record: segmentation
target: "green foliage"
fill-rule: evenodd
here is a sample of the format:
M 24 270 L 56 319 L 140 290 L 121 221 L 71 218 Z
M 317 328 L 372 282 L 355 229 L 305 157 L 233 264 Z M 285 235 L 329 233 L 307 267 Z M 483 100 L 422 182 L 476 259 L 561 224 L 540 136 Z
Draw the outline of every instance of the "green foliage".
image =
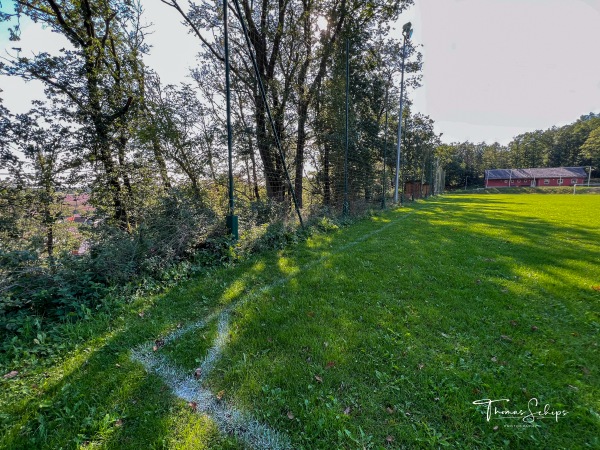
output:
M 600 170 L 600 125 L 591 131 L 581 149 L 583 152 L 583 156 L 589 159 L 594 166 Z
M 15 327 L 9 324 L 15 314 L 19 315 L 21 311 L 36 315 L 45 315 L 56 318 L 65 319 L 73 316 L 78 317 L 85 316 L 85 309 L 98 305 L 109 292 L 107 285 L 98 281 L 84 259 L 65 254 L 60 257 L 60 262 L 50 268 L 41 260 L 36 252 L 26 251 L 0 251 L 0 273 L 2 277 L 0 284 L 0 331 L 12 331 Z
M 143 222 L 130 233 L 108 226 L 100 226 L 93 234 L 89 257 L 91 267 L 95 273 L 109 284 L 119 284 L 127 282 L 138 276 L 157 276 L 164 270 L 177 263 L 190 258 L 194 252 L 211 233 L 216 225 L 216 217 L 210 210 L 200 206 L 192 199 L 173 189 L 168 195 L 161 198 L 156 206 L 146 210 Z

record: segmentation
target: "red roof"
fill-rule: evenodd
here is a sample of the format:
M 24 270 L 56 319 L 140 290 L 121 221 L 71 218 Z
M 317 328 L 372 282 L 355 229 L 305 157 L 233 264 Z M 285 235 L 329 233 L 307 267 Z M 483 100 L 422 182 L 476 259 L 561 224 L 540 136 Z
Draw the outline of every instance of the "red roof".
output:
M 559 167 L 557 168 L 541 168 L 519 169 L 494 169 L 485 171 L 485 175 L 487 179 L 529 179 L 552 178 L 583 178 L 588 177 L 584 167 Z
M 90 195 L 86 193 L 80 194 L 66 194 L 63 200 L 63 205 L 73 208 L 73 215 L 79 214 L 83 212 L 88 212 L 93 211 L 96 209 L 88 203 Z

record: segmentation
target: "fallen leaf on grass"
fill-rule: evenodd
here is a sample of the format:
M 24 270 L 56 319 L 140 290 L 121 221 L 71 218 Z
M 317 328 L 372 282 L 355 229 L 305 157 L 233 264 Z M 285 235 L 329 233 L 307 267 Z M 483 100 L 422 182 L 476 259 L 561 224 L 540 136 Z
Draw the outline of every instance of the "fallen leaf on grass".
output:
M 534 325 L 531 327 L 532 332 L 533 331 L 537 331 L 538 329 L 538 327 Z
M 287 415 L 288 419 L 293 420 L 295 418 L 294 414 L 290 411 L 288 411 Z
M 501 339 L 506 341 L 508 342 L 512 342 L 512 338 L 506 335 L 501 335 Z
M 494 355 L 491 359 L 492 362 L 497 362 L 497 357 L 495 356 Z
M 393 408 L 389 406 L 385 408 L 387 409 L 386 410 L 389 414 L 393 414 L 395 412 Z
M 192 410 L 193 412 L 197 412 L 197 408 L 198 406 L 196 402 L 189 402 L 188 405 Z
M 314 318 L 315 314 L 313 311 L 308 311 L 307 314 L 307 316 L 312 318 L 313 316 Z
M 317 375 L 314 376 L 314 377 L 317 382 L 322 383 L 323 381 L 322 377 L 321 377 Z
M 3 376 L 4 379 L 9 379 L 13 378 L 18 375 L 19 372 L 14 370 L 8 373 Z
M 140 318 L 143 318 L 145 314 L 144 314 L 143 310 L 142 312 L 139 312 L 138 315 Z
M 196 368 L 194 372 L 194 376 L 196 379 L 200 378 L 200 377 L 202 373 L 202 369 L 200 368 Z
M 329 361 L 328 363 L 327 361 L 326 368 L 330 368 L 334 367 L 336 363 L 333 361 Z
M 155 339 L 155 344 L 153 347 L 153 351 L 155 352 L 157 351 L 165 345 L 165 343 L 163 339 L 157 339 L 156 341 Z
M 222 390 L 217 393 L 216 397 L 218 401 L 221 401 L 225 393 L 225 392 L 226 391 Z
M 349 415 L 351 411 L 351 408 L 350 407 L 346 407 L 343 412 L 345 415 Z
M 511 320 L 510 323 L 513 327 L 517 327 L 518 326 L 518 322 L 514 320 Z
M 498 426 L 494 426 L 493 429 L 495 431 L 496 431 L 500 428 Z
M 121 427 L 123 424 L 123 420 L 121 419 L 117 419 L 115 422 L 115 426 L 117 427 Z
M 600 285 L 595 285 L 597 286 L 593 286 L 592 289 L 598 291 L 600 291 Z
M 389 443 L 395 442 L 394 441 L 394 437 L 390 435 L 389 434 L 386 438 L 386 442 Z
M 424 368 L 424 364 L 423 363 L 419 363 L 421 364 L 418 364 L 418 369 L 421 370 Z

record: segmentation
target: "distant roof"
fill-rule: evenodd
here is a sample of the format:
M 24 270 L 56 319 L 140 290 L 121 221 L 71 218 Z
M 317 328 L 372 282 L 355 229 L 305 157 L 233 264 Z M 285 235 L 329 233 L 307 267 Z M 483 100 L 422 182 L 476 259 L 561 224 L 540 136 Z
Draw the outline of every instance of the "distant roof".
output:
M 485 171 L 487 179 L 514 179 L 553 178 L 588 177 L 584 167 L 559 167 L 557 168 L 541 168 L 519 169 L 494 169 Z

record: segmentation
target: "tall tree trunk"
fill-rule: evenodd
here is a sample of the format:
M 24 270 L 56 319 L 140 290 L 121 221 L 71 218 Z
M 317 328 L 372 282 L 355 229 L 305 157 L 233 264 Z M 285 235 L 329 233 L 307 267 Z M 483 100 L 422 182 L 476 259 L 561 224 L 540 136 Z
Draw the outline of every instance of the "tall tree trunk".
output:
M 249 135 L 248 139 L 249 147 L 249 152 L 252 165 L 253 184 L 254 190 L 255 200 L 258 201 L 260 200 L 260 195 L 259 190 L 257 173 L 256 166 L 256 161 L 251 137 Z
M 298 116 L 297 139 L 296 146 L 295 169 L 295 191 L 299 209 L 303 207 L 303 183 L 304 161 L 305 158 L 304 153 L 306 142 L 306 124 L 309 104 L 308 99 L 301 99 L 298 103 Z
M 283 202 L 284 187 L 282 184 L 282 178 L 279 172 L 280 166 L 277 155 L 274 150 L 266 131 L 266 127 L 267 117 L 265 105 L 258 91 L 255 96 L 257 106 L 256 111 L 255 118 L 257 133 L 257 144 L 259 152 L 263 165 L 265 177 L 267 193 L 268 197 L 279 202 Z
M 323 169 L 324 185 L 324 193 L 323 191 L 324 199 L 324 204 L 327 206 L 331 206 L 331 189 L 330 166 L 330 152 L 329 145 L 325 144 L 324 147 L 324 165 Z
M 155 133 L 153 133 L 152 138 L 152 147 L 155 161 L 156 161 L 159 170 L 159 174 L 161 178 L 165 192 L 172 188 L 169 178 L 165 160 L 163 156 L 162 151 L 159 140 Z

